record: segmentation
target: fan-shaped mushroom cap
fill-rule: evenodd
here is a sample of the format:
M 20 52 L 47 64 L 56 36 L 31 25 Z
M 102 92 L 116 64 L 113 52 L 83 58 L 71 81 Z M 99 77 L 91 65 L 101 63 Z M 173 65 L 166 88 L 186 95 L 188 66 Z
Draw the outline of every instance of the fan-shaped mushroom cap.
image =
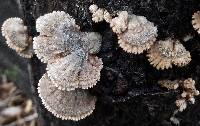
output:
M 66 53 L 70 53 L 65 50 L 65 46 L 63 36 L 62 36 L 58 34 L 57 34 L 53 36 L 41 36 L 41 35 L 37 37 L 34 37 L 33 46 L 34 51 L 37 56 L 42 62 L 46 63 L 54 60 L 60 57 L 60 55 L 64 55 Z
M 96 5 L 91 5 L 89 8 L 89 9 L 92 14 L 92 20 L 97 23 L 98 22 L 100 22 L 104 20 L 104 9 L 98 8 L 98 6 Z
M 200 35 L 200 11 L 197 11 L 197 12 L 193 14 L 192 19 L 192 24 L 195 30 L 197 30 L 197 31 Z
M 173 48 L 173 44 L 170 38 L 170 40 L 163 41 L 159 41 L 157 42 L 152 46 L 148 52 L 147 56 L 150 63 L 151 64 L 158 69 L 167 69 L 172 67 L 172 62 L 171 60 Z
M 199 91 L 197 90 L 195 86 L 195 81 L 191 78 L 189 78 L 187 79 L 182 82 L 182 86 L 189 97 L 193 97 L 199 95 Z
M 38 92 L 46 109 L 55 115 L 55 116 L 64 120 L 72 120 L 77 121 L 84 118 L 92 113 L 95 108 L 96 97 L 89 94 L 87 90 L 83 90 L 79 89 L 72 91 L 66 91 L 58 90 L 50 80 L 47 75 L 48 74 L 44 74 L 42 78 L 40 80 L 38 86 Z
M 48 64 L 47 68 L 48 72 L 47 70 L 48 75 L 52 81 L 53 82 L 54 82 L 56 87 L 57 87 L 61 90 L 68 90 L 66 91 L 74 90 L 77 88 L 87 89 L 94 86 L 100 78 L 100 72 L 103 66 L 102 63 L 101 59 L 96 58 L 98 57 L 89 56 L 87 60 L 86 55 L 85 53 L 80 50 L 79 51 L 81 52 L 75 52 L 63 58 L 59 59 L 54 63 L 50 64 Z
M 10 48 L 11 48 L 17 51 L 18 52 L 19 52 L 25 49 L 28 45 L 27 39 L 28 41 L 27 27 L 23 25 L 23 20 L 19 18 L 10 18 L 5 21 L 4 22 L 1 29 L 2 29 L 2 34 L 6 39 L 7 41 L 6 42 Z
M 103 67 L 103 63 L 102 60 L 95 56 L 90 56 L 89 55 L 88 60 L 85 61 L 79 74 L 79 79 L 78 77 L 79 83 L 79 88 L 84 89 L 92 88 L 92 87 L 96 85 L 97 81 L 101 80 L 100 79 L 100 72 Z
M 33 46 L 34 50 L 38 57 L 41 61 L 46 63 L 54 60 L 62 56 L 65 56 L 74 51 L 75 51 L 80 48 L 84 48 L 86 52 L 93 54 L 98 52 L 100 48 L 101 42 L 101 36 L 97 33 L 84 33 L 74 30 L 78 27 L 75 24 L 75 20 L 65 13 L 66 12 L 55 11 L 53 12 L 40 17 L 37 21 L 36 26 L 39 33 L 40 31 L 40 36 L 34 38 Z
M 128 12 L 126 11 L 122 11 L 118 13 L 118 16 L 110 20 L 110 27 L 112 28 L 113 32 L 117 33 L 118 34 L 119 34 L 123 32 L 127 29 L 128 19 Z
M 86 55 L 84 51 L 80 49 L 67 56 L 57 60 L 57 61 L 51 64 L 48 64 L 47 69 L 48 76 L 49 76 L 51 80 L 55 85 L 58 89 L 63 90 L 68 90 L 66 91 L 75 90 L 75 88 L 78 88 L 79 81 L 78 79 L 79 73 L 81 69 L 83 63 L 85 59 Z
M 178 40 L 167 39 L 164 41 L 159 41 L 157 42 L 152 46 L 148 52 L 147 57 L 150 59 L 148 59 L 151 64 L 158 69 L 167 69 L 172 67 L 172 64 L 179 66 L 183 66 L 189 63 L 191 60 L 190 54 L 185 48 Z
M 141 53 L 145 50 L 149 49 L 151 45 L 155 42 L 157 35 L 157 28 L 153 23 L 149 22 L 146 18 L 142 16 L 130 15 L 128 21 L 128 26 L 127 30 L 120 34 L 118 34 L 118 38 L 119 40 L 118 42 L 121 48 L 127 52 L 136 54 L 140 54 Z
M 45 15 L 38 18 L 36 22 L 36 28 L 39 33 L 40 31 L 40 35 L 44 35 L 51 36 L 55 34 L 56 33 L 62 32 L 65 28 L 65 30 L 69 30 L 74 31 L 79 30 L 79 27 L 75 24 L 75 20 L 68 14 L 63 11 L 54 11 L 51 13 L 45 14 Z
M 172 60 L 173 64 L 182 67 L 180 66 L 185 66 L 186 65 L 191 61 L 191 57 L 190 52 L 186 50 L 184 46 L 178 41 L 176 41 L 174 45 L 174 49 L 173 54 L 174 52 L 174 58 Z
M 86 51 L 87 49 L 89 53 L 92 54 L 98 53 L 100 49 L 102 40 L 102 36 L 98 33 L 94 32 L 88 32 L 86 33 L 87 32 L 83 33 L 81 38 L 83 42 L 83 47 Z

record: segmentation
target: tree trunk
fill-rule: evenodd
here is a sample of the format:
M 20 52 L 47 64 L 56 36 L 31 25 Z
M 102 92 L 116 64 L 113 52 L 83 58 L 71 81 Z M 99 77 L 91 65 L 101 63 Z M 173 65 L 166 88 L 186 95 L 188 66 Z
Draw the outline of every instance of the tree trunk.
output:
M 30 77 L 31 75 L 30 91 L 37 107 L 41 126 L 134 126 L 149 126 L 153 125 L 162 126 L 172 126 L 169 119 L 172 115 L 176 108 L 175 103 L 176 97 L 180 92 L 174 92 L 163 89 L 158 86 L 157 81 L 161 79 L 176 79 L 192 77 L 197 82 L 197 89 L 199 89 L 200 65 L 197 58 L 200 58 L 200 48 L 199 37 L 192 27 L 191 22 L 191 17 L 193 13 L 199 9 L 200 11 L 200 2 L 197 0 L 95 0 L 21 0 L 21 3 L 24 14 L 24 19 L 28 27 L 30 36 L 34 36 L 38 35 L 35 29 L 35 21 L 38 17 L 51 12 L 54 10 L 62 10 L 69 14 L 76 19 L 77 24 L 81 27 L 81 31 L 92 31 L 99 32 L 103 38 L 102 46 L 98 56 L 102 58 L 104 65 L 104 67 L 101 73 L 101 79 L 95 87 L 90 90 L 91 94 L 97 96 L 98 100 L 96 104 L 96 108 L 92 115 L 78 122 L 68 121 L 63 121 L 55 117 L 49 112 L 43 106 L 37 92 L 37 84 L 40 78 L 45 72 L 46 65 L 41 63 L 35 55 L 30 62 Z M 150 65 L 145 55 L 146 53 L 138 55 L 130 54 L 123 51 L 117 44 L 117 36 L 112 31 L 107 23 L 105 22 L 94 24 L 91 19 L 91 15 L 88 10 L 89 6 L 94 3 L 102 8 L 106 8 L 110 13 L 114 13 L 120 10 L 124 10 L 134 14 L 144 16 L 158 27 L 158 39 L 164 39 L 168 37 L 172 37 L 180 40 L 187 50 L 191 52 L 192 58 L 192 62 L 185 67 L 180 68 L 174 67 L 171 69 L 162 71 L 158 71 Z M 180 118 L 181 126 L 199 126 L 200 114 L 199 99 L 197 98 L 195 105 L 188 106 L 185 111 L 177 115 Z M 183 39 L 187 34 L 194 37 L 187 42 L 184 42 Z M 23 90 L 27 90 L 25 87 Z

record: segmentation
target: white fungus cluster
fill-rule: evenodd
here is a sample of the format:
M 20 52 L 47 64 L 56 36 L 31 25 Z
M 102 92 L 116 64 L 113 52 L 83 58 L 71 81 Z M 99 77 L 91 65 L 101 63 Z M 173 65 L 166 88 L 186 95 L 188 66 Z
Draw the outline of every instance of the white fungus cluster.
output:
M 123 11 L 119 12 L 117 17 L 112 18 L 108 12 L 108 11 L 105 10 L 97 7 L 97 5 L 91 5 L 89 9 L 92 14 L 92 20 L 95 22 L 99 22 L 103 20 L 103 19 L 109 23 L 110 23 L 110 26 L 115 33 L 117 34 L 118 38 L 118 42 L 121 48 L 125 51 L 129 53 L 131 53 L 138 54 L 143 53 L 144 50 L 148 50 L 151 46 L 156 40 L 157 34 L 157 28 L 153 23 L 149 21 L 143 16 L 139 16 L 132 14 L 128 14 L 127 11 Z M 101 12 L 101 14 L 98 13 Z
M 198 95 L 199 95 L 199 91 L 197 90 L 195 86 L 195 81 L 191 78 L 187 78 L 189 79 L 181 80 L 173 80 L 175 81 L 167 80 L 163 80 L 158 82 L 161 86 L 171 90 L 175 90 L 179 88 L 182 92 L 180 96 L 176 101 L 176 103 L 175 101 L 177 108 L 178 106 L 178 111 L 182 112 L 182 111 L 186 109 L 187 105 L 187 103 L 188 101 L 193 104 L 195 103 L 195 99 L 194 97 Z
M 116 34 L 120 34 L 126 30 L 128 26 L 128 20 L 129 16 L 127 11 L 122 11 L 118 13 L 118 16 L 110 20 L 110 27 L 112 28 L 113 32 L 118 33 Z
M 100 50 L 101 42 L 101 37 L 98 33 L 90 32 L 79 32 L 79 26 L 76 25 L 74 19 L 63 11 L 52 11 L 54 12 L 45 15 L 38 18 L 36 22 L 36 28 L 40 35 L 34 38 L 33 44 L 33 48 L 35 52 L 38 57 L 42 62 L 47 63 L 47 72 L 40 81 L 38 90 L 43 103 L 47 109 L 51 112 L 57 117 L 64 119 L 74 120 L 76 121 L 84 118 L 92 113 L 95 107 L 96 98 L 88 94 L 86 89 L 93 87 L 100 79 L 100 72 L 103 67 L 102 60 L 94 55 Z
M 98 8 L 98 6 L 94 4 L 90 6 L 89 9 L 92 14 L 92 20 L 97 23 L 98 22 L 100 22 L 104 20 L 107 22 L 110 22 L 111 18 L 110 14 L 107 10 L 100 8 Z
M 187 51 L 183 45 L 177 40 L 174 40 L 169 38 L 163 41 L 158 41 L 152 46 L 148 52 L 147 56 L 149 61 L 152 65 L 158 69 L 167 69 L 172 67 L 172 63 L 173 64 L 180 67 L 187 65 L 191 60 L 191 56 L 189 51 Z
M 22 19 L 18 18 L 10 18 L 5 21 L 4 22 L 1 28 L 2 32 L 2 35 L 6 38 L 6 42 L 9 47 L 14 50 L 21 56 L 27 58 L 31 58 L 33 54 L 32 45 L 32 41 L 31 37 L 28 36 L 27 30 L 27 26 L 25 26 Z

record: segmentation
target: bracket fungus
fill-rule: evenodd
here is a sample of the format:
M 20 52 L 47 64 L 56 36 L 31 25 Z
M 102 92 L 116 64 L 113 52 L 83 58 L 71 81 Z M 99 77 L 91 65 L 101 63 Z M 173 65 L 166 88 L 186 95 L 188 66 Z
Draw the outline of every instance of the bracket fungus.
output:
M 74 120 L 76 121 L 84 118 L 92 113 L 95 108 L 96 97 L 89 95 L 88 91 L 82 89 L 87 89 L 93 87 L 100 79 L 100 72 L 103 67 L 103 63 L 101 59 L 93 55 L 99 52 L 100 48 L 102 39 L 100 34 L 93 32 L 81 32 L 76 24 L 74 19 L 63 11 L 52 11 L 54 12 L 45 15 L 38 18 L 36 22 L 36 30 L 41 34 L 38 36 L 33 38 L 33 48 L 35 52 L 38 57 L 42 62 L 47 63 L 47 73 L 40 79 L 39 84 L 38 91 L 43 103 L 45 107 L 57 117 L 67 120 Z
M 194 13 L 192 17 L 192 24 L 195 30 L 197 30 L 197 31 L 200 35 L 200 11 L 198 11 Z
M 64 120 L 72 120 L 77 121 L 84 118 L 92 113 L 95 108 L 96 97 L 89 94 L 87 90 L 83 90 L 79 89 L 72 91 L 66 91 L 58 90 L 55 86 L 50 80 L 46 74 L 45 73 L 39 82 L 38 87 L 38 92 L 46 109 L 55 115 L 55 116 Z
M 40 35 L 36 37 L 34 37 L 33 46 L 35 52 L 38 57 L 41 61 L 45 63 L 52 62 L 56 59 L 62 57 L 63 57 L 80 48 L 82 48 L 87 52 L 90 54 L 94 54 L 98 52 L 100 48 L 101 44 L 101 37 L 98 33 L 92 32 L 80 32 L 79 30 L 79 26 L 75 24 L 75 20 L 70 16 L 64 12 L 62 11 L 53 11 L 52 13 L 46 14 L 45 15 L 38 18 L 36 22 L 36 28 L 39 33 L 40 31 Z
M 81 51 L 77 51 L 65 57 L 58 59 L 55 63 L 49 64 L 48 63 L 47 70 L 48 75 L 52 81 L 58 89 L 63 90 L 68 90 L 66 91 L 75 90 L 76 88 L 87 89 L 93 87 L 100 79 L 100 72 L 103 66 L 102 60 L 95 56 L 88 56 L 88 58 L 85 58 L 86 56 L 82 50 Z
M 45 63 L 48 63 L 47 72 L 50 78 L 56 85 L 60 90 L 75 90 L 75 88 L 79 88 L 86 89 L 93 87 L 97 82 L 100 78 L 100 72 L 103 66 L 100 58 L 94 56 L 93 54 L 97 53 L 100 49 L 102 37 L 98 33 L 92 32 L 80 32 L 77 25 L 75 24 L 75 20 L 63 11 L 55 11 L 45 15 L 38 18 L 36 22 L 36 27 L 37 31 L 41 33 L 38 37 L 34 37 L 33 47 L 39 59 Z
M 152 46 L 148 52 L 147 56 L 149 61 L 152 65 L 158 69 L 167 69 L 172 67 L 172 63 L 173 64 L 180 67 L 187 65 L 191 60 L 190 52 L 186 50 L 184 46 L 177 40 L 174 40 L 169 38 L 163 41 L 158 41 Z
M 178 111 L 182 112 L 185 108 L 186 110 L 187 105 L 187 101 L 188 101 L 193 104 L 195 103 L 195 101 L 194 96 L 195 96 L 199 95 L 199 91 L 197 90 L 195 86 L 195 81 L 191 78 L 187 78 L 189 79 L 181 80 L 173 80 L 175 81 L 167 80 L 163 80 L 158 82 L 161 86 L 171 90 L 175 90 L 179 88 L 182 92 L 180 96 L 176 101 L 176 103 L 175 101 L 177 108 L 178 106 Z
M 75 31 L 79 30 L 79 26 L 75 24 L 75 19 L 74 19 L 68 14 L 63 11 L 54 11 L 51 13 L 49 13 L 39 17 L 36 21 L 36 27 L 37 31 L 41 34 L 40 35 L 48 36 L 52 36 L 56 33 L 59 33 L 65 31 L 63 30 L 68 31 Z
M 14 50 L 21 56 L 27 58 L 31 58 L 33 54 L 32 43 L 32 38 L 28 36 L 27 30 L 27 26 L 25 26 L 22 19 L 16 17 L 14 18 L 9 18 L 5 21 L 4 22 L 1 28 L 2 32 L 2 35 L 6 38 L 6 42 L 9 47 Z
M 128 14 L 128 12 L 126 11 L 121 11 L 119 12 L 117 17 L 112 18 L 110 14 L 105 10 L 100 8 L 99 9 L 97 5 L 91 5 L 89 8 L 89 9 L 92 14 L 92 19 L 94 22 L 98 22 L 104 20 L 102 19 L 106 20 L 106 22 L 110 23 L 110 26 L 115 33 L 117 34 L 118 38 L 118 42 L 120 47 L 125 51 L 129 53 L 131 53 L 138 54 L 143 53 L 144 50 L 148 50 L 153 44 L 156 40 L 157 34 L 157 28 L 153 23 L 149 21 L 143 16 L 139 16 L 132 14 Z M 100 11 L 101 11 L 101 15 L 96 13 Z
M 121 47 L 127 52 L 137 54 L 143 53 L 143 51 L 149 49 L 153 44 L 156 40 L 157 34 L 157 27 L 155 27 L 153 23 L 149 22 L 144 16 L 138 16 L 131 14 L 133 15 L 129 15 L 128 21 L 128 25 L 127 30 L 118 35 L 118 42 L 120 46 Z

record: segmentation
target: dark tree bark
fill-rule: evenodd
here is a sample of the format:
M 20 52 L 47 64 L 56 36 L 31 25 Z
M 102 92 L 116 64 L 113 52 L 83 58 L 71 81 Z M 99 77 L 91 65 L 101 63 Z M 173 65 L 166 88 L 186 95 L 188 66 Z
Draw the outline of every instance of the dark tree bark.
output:
M 191 17 L 193 13 L 199 9 L 200 11 L 200 2 L 197 0 L 95 0 L 21 0 L 21 4 L 24 12 L 24 20 L 28 27 L 30 36 L 37 36 L 38 34 L 35 29 L 35 20 L 40 16 L 53 11 L 54 10 L 62 10 L 68 13 L 76 19 L 77 24 L 81 27 L 81 31 L 95 31 L 100 33 L 103 37 L 102 47 L 98 55 L 103 59 L 104 67 L 101 73 L 101 81 L 92 89 L 90 89 L 91 94 L 96 95 L 98 99 L 95 110 L 92 115 L 78 122 L 68 121 L 63 121 L 55 117 L 43 107 L 37 93 L 37 84 L 45 70 L 46 65 L 41 63 L 35 55 L 30 62 L 31 68 L 30 73 L 32 78 L 29 89 L 22 89 L 32 92 L 32 98 L 34 99 L 39 115 L 40 122 L 42 126 L 73 126 L 75 125 L 82 126 L 149 126 L 153 125 L 160 126 L 172 126 L 169 120 L 176 108 L 174 103 L 179 92 L 166 91 L 158 86 L 157 81 L 160 79 L 176 79 L 192 77 L 196 82 L 199 90 L 200 64 L 198 60 L 200 57 L 200 38 L 196 32 L 192 27 L 191 22 Z M 178 68 L 174 66 L 173 69 L 159 71 L 152 67 L 147 60 L 145 53 L 139 55 L 129 54 L 123 51 L 117 44 L 117 38 L 106 22 L 95 24 L 91 21 L 91 15 L 88 10 L 89 6 L 94 3 L 100 7 L 105 8 L 111 13 L 121 10 L 125 10 L 136 15 L 143 15 L 150 21 L 155 23 L 158 27 L 158 39 L 164 39 L 168 37 L 172 37 L 180 40 L 191 53 L 192 57 L 192 62 L 188 65 L 186 67 Z M 197 97 L 196 104 L 190 106 L 183 112 L 177 115 L 181 122 L 181 126 L 199 126 L 200 116 L 200 104 L 199 97 Z M 183 38 L 189 34 L 193 36 L 193 38 L 187 42 L 183 42 Z

